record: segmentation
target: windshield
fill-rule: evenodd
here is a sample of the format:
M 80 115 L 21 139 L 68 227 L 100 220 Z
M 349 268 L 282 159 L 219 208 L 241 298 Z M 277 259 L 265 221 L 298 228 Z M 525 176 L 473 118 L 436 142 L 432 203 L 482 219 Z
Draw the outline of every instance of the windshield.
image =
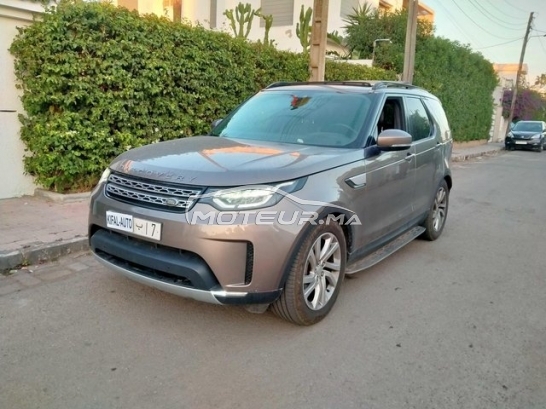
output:
M 542 124 L 539 122 L 526 122 L 522 121 L 520 122 L 519 122 L 514 126 L 513 131 L 530 132 L 542 132 Z
M 212 135 L 230 138 L 245 139 L 333 147 L 355 147 L 358 143 L 360 133 L 370 109 L 372 96 L 368 94 L 344 93 L 299 90 L 297 91 L 268 91 L 259 93 L 250 99 L 224 120 L 212 131 Z

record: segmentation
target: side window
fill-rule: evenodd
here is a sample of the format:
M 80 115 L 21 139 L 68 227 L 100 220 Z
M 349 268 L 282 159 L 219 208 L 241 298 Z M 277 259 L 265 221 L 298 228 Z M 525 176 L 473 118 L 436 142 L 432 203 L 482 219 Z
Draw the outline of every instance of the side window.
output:
M 390 129 L 397 129 L 404 130 L 404 119 L 402 107 L 402 101 L 401 97 L 388 97 L 384 105 L 379 118 L 377 125 L 377 132 L 378 134 L 385 130 Z
M 413 141 L 417 141 L 429 137 L 432 132 L 432 127 L 426 110 L 421 100 L 417 98 L 410 98 L 406 98 L 406 104 L 408 124 L 409 132 L 412 136 Z
M 428 98 L 424 101 L 429 111 L 440 128 L 440 132 L 443 139 L 449 139 L 450 135 L 450 130 L 449 123 L 443 108 L 440 102 L 435 99 Z

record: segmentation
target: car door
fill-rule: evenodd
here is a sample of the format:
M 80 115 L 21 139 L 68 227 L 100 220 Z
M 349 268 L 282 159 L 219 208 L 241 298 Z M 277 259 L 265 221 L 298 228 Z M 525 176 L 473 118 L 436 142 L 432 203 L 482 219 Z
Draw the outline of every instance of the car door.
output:
M 406 130 L 406 123 L 402 96 L 390 96 L 385 98 L 376 118 L 373 133 L 370 137 L 371 141 L 364 151 L 364 166 L 365 172 L 348 178 L 347 183 L 355 188 L 361 187 L 359 196 L 355 196 L 354 207 L 362 223 L 355 235 L 357 247 L 364 247 L 377 243 L 398 231 L 412 214 L 413 210 L 413 193 L 415 181 L 415 156 L 412 149 L 393 151 L 383 151 L 378 148 L 375 142 L 379 133 L 387 129 L 397 129 Z
M 431 197 L 437 186 L 436 177 L 442 158 L 440 147 L 433 122 L 421 98 L 414 96 L 406 96 L 404 99 L 408 133 L 412 134 L 412 148 L 415 155 L 415 174 L 414 205 L 412 216 L 417 217 L 427 211 L 431 203 Z

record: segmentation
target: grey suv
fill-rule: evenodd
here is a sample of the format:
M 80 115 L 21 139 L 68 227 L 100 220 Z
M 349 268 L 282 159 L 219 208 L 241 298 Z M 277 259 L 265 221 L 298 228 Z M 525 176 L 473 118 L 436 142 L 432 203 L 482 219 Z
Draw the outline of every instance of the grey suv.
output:
M 245 305 L 250 311 L 263 312 L 269 307 L 279 316 L 300 325 L 311 325 L 326 316 L 336 301 L 345 275 L 353 274 L 373 265 L 419 236 L 435 241 L 441 234 L 447 217 L 449 192 L 452 186 L 450 163 L 452 144 L 451 132 L 440 101 L 424 90 L 403 82 L 354 82 L 276 83 L 251 97 L 222 120 L 216 122 L 210 135 L 163 142 L 133 149 L 116 158 L 105 172 L 92 195 L 89 219 L 89 242 L 94 255 L 108 267 L 136 281 L 179 295 L 216 304 Z

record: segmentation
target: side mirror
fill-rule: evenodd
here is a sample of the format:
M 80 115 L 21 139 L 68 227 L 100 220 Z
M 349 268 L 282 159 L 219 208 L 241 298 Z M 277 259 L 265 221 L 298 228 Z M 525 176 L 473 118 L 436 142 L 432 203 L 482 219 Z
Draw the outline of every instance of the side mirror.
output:
M 381 132 L 377 139 L 377 147 L 382 150 L 403 150 L 411 148 L 412 139 L 411 135 L 403 130 L 393 129 L 389 129 Z
M 214 121 L 213 121 L 211 125 L 212 130 L 213 129 L 224 119 L 218 119 Z

